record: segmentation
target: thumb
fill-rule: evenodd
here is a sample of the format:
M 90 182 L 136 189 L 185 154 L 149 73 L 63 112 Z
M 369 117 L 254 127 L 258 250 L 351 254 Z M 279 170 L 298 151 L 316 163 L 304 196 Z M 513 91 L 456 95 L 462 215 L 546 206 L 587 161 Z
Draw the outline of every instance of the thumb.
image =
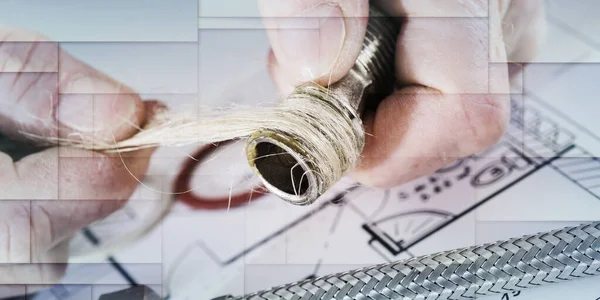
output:
M 278 84 L 295 85 L 306 82 L 311 81 L 324 85 L 338 80 L 350 70 L 359 54 L 365 34 L 368 17 L 369 0 L 352 1 L 338 0 L 329 1 L 315 0 L 302 1 L 292 0 L 259 0 L 259 6 L 270 42 L 273 54 L 269 61 L 271 72 Z
M 144 107 L 140 98 L 135 92 L 61 50 L 57 44 L 36 33 L 22 30 L 0 27 L 0 130 L 14 137 L 22 132 L 49 137 L 64 137 L 75 134 L 107 141 L 122 139 L 134 133 L 144 117 Z
M 508 62 L 521 63 L 530 63 L 535 59 L 544 43 L 547 32 L 546 22 L 545 1 L 541 0 L 519 1 L 511 1 L 505 0 L 505 12 L 502 17 L 503 30 L 504 40 L 507 52 Z

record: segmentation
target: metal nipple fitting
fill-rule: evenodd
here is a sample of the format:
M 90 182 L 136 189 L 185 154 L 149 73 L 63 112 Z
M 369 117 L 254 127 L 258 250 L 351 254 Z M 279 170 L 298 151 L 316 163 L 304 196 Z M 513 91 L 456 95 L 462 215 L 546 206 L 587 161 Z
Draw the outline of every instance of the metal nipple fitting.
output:
M 301 85 L 287 98 L 292 99 L 296 97 L 310 97 L 316 101 L 326 101 L 340 108 L 340 122 L 350 121 L 359 138 L 358 147 L 362 151 L 365 139 L 361 116 L 366 103 L 373 101 L 379 101 L 392 92 L 394 88 L 394 81 L 396 40 L 399 34 L 400 25 L 397 21 L 385 15 L 377 8 L 371 5 L 366 33 L 362 48 L 355 64 L 347 75 L 335 83 L 324 87 L 312 83 Z M 314 175 L 314 167 L 309 163 L 310 159 L 306 159 L 307 151 L 302 150 L 302 145 L 295 142 L 295 138 L 282 132 L 265 129 L 255 133 L 249 138 L 246 149 L 247 158 L 252 169 L 261 179 L 266 188 L 279 197 L 288 202 L 297 205 L 307 205 L 312 203 L 329 188 L 319 177 Z

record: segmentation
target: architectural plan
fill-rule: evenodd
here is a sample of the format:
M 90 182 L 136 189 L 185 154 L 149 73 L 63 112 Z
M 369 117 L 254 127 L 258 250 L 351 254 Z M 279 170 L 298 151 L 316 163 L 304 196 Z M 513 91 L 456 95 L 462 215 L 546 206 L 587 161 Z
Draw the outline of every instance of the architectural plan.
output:
M 244 205 L 209 211 L 178 201 L 168 216 L 148 235 L 108 257 L 102 256 L 73 261 L 62 283 L 36 295 L 33 300 L 96 300 L 103 294 L 137 284 L 147 285 L 168 300 L 206 300 L 225 295 L 240 295 L 307 278 L 464 247 L 600 220 L 600 103 L 597 99 L 600 94 L 600 30 L 595 13 L 600 5 L 592 0 L 581 1 L 575 6 L 563 0 L 547 0 L 548 40 L 536 61 L 525 66 L 512 88 L 510 125 L 503 138 L 491 148 L 452 163 L 432 174 L 390 189 L 377 189 L 357 184 L 346 177 L 312 205 L 304 207 L 292 206 L 272 195 L 257 193 Z M 269 44 L 254 5 L 242 4 L 234 15 L 222 16 L 217 8 L 200 0 L 197 41 L 183 33 L 174 43 L 162 42 L 157 46 L 147 42 L 136 45 L 136 52 L 124 41 L 91 44 L 80 41 L 60 43 L 76 56 L 130 84 L 146 98 L 159 99 L 175 109 L 201 109 L 223 105 L 273 105 L 281 98 L 265 69 Z M 152 160 L 148 174 L 125 208 L 79 233 L 71 244 L 72 252 L 91 251 L 142 225 L 165 201 L 178 199 L 173 189 L 175 176 L 202 144 L 178 148 L 159 148 Z M 194 193 L 207 197 L 226 197 L 257 188 L 259 182 L 246 163 L 243 140 L 220 147 L 194 171 L 191 181 Z M 486 300 L 556 300 L 563 299 L 600 300 L 600 276 L 512 293 L 479 298 Z M 136 64 L 145 66 L 150 72 L 132 72 Z M 118 59 L 103 57 L 107 52 Z M 165 80 L 157 72 L 169 74 Z M 162 61 L 151 59 L 159 55 Z

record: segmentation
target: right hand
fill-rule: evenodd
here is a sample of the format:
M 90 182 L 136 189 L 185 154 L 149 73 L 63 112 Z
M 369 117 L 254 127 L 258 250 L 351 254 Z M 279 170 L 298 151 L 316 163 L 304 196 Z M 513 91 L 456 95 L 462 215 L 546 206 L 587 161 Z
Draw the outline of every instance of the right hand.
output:
M 496 143 L 502 136 L 508 124 L 510 110 L 509 75 L 516 74 L 507 62 L 526 62 L 532 59 L 539 47 L 544 29 L 543 0 L 489 0 L 452 0 L 380 0 L 376 1 L 389 15 L 403 17 L 405 21 L 397 44 L 396 57 L 397 91 L 381 102 L 375 111 L 366 112 L 364 121 L 368 134 L 360 165 L 353 175 L 362 183 L 378 187 L 391 187 L 433 172 L 457 159 L 482 151 Z M 348 73 L 360 52 L 366 29 L 369 4 L 369 0 L 305 0 L 259 0 L 260 8 L 272 47 L 268 63 L 272 78 L 284 94 L 290 93 L 295 85 L 311 81 L 324 85 L 334 83 Z

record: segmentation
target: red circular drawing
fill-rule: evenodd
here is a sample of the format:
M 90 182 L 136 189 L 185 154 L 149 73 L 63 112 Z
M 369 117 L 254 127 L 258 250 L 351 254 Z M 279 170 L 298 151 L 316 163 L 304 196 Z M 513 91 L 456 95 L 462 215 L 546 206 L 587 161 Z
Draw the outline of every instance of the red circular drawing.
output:
M 231 143 L 233 141 L 226 141 L 218 143 L 210 144 L 200 148 L 192 157 L 195 159 L 189 159 L 185 164 L 179 173 L 174 183 L 174 192 L 181 193 L 176 196 L 178 200 L 194 209 L 216 210 L 237 207 L 249 203 L 250 201 L 261 197 L 268 193 L 267 189 L 262 185 L 257 188 L 241 193 L 229 196 L 219 197 L 202 197 L 192 192 L 191 185 L 191 174 L 206 157 L 213 153 L 217 148 Z

